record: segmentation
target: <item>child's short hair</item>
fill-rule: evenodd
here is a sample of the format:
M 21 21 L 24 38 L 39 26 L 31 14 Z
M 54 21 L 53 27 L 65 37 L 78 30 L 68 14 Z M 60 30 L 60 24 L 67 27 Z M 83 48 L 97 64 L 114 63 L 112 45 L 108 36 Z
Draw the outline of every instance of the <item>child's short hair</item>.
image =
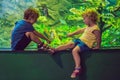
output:
M 29 8 L 25 10 L 24 15 L 24 19 L 29 19 L 29 17 L 34 18 L 38 18 L 39 16 L 39 14 L 37 10 L 33 8 Z
M 92 21 L 96 23 L 97 22 L 99 21 L 99 14 L 96 10 L 92 9 L 87 9 L 82 13 L 82 17 L 89 17 Z

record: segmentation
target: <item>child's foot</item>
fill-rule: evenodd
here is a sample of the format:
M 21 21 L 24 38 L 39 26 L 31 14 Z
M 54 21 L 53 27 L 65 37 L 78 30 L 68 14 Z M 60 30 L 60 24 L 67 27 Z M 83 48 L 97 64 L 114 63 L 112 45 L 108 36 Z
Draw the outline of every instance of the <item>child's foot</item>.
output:
M 71 75 L 71 78 L 75 78 L 80 74 L 82 69 L 81 68 L 80 66 L 79 68 L 75 68 L 75 69 Z
M 42 49 L 44 44 L 43 42 L 39 44 L 38 43 L 37 49 L 38 47 L 38 51 Z
M 48 49 L 51 55 L 53 55 L 55 53 L 55 49 L 54 48 L 50 48 Z
M 42 43 L 38 45 L 38 51 L 47 51 L 48 47 L 47 44 Z
M 53 54 L 55 52 L 53 48 L 51 48 L 46 44 L 42 43 L 38 45 L 38 51 L 46 51 L 51 53 L 49 54 Z

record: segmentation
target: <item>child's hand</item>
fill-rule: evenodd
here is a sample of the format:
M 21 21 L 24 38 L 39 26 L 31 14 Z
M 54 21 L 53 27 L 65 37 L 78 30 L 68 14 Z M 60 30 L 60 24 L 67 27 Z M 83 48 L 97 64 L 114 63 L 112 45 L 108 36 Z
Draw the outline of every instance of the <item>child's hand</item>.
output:
M 46 42 L 50 44 L 52 42 L 50 40 L 46 40 L 48 41 Z

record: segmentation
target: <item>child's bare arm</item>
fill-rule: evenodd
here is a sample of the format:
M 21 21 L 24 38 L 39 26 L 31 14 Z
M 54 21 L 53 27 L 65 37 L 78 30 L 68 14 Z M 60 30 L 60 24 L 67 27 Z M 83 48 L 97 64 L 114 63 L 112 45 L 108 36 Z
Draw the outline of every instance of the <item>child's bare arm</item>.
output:
M 71 33 L 70 33 L 67 35 L 68 37 L 79 34 L 84 32 L 85 28 L 81 29 L 79 29 Z
M 101 35 L 99 30 L 96 30 L 92 32 L 95 34 L 97 40 L 97 44 L 96 45 L 93 49 L 99 49 L 101 44 Z
M 33 31 L 34 34 L 43 39 L 45 39 L 49 44 L 50 42 L 50 40 L 42 34 L 36 31 Z

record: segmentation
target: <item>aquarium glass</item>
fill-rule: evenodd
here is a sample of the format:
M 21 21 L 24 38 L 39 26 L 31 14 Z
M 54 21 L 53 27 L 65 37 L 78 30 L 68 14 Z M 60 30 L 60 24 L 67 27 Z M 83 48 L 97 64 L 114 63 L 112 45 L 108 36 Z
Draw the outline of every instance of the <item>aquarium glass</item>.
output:
M 85 25 L 83 22 L 83 20 L 81 14 L 84 10 L 90 8 L 90 9 L 95 8 L 93 9 L 97 10 L 100 15 L 100 19 L 98 24 L 101 30 L 102 38 L 101 48 L 120 48 L 120 0 L 0 0 L 0 48 L 11 48 L 11 32 L 14 27 L 15 22 L 19 20 L 23 19 L 23 14 L 24 10 L 30 7 L 35 8 L 39 11 L 40 15 L 41 15 L 38 20 L 34 25 L 34 28 L 46 36 L 52 41 L 50 45 L 49 43 L 50 46 L 55 47 L 59 45 L 64 44 L 77 37 L 82 36 L 80 35 L 76 35 L 72 37 L 67 37 L 66 35 L 70 32 L 72 32 L 79 28 L 83 28 Z M 37 47 L 36 43 L 32 42 L 31 42 L 27 48 L 37 48 Z M 43 39 L 42 41 L 43 41 L 46 43 Z

